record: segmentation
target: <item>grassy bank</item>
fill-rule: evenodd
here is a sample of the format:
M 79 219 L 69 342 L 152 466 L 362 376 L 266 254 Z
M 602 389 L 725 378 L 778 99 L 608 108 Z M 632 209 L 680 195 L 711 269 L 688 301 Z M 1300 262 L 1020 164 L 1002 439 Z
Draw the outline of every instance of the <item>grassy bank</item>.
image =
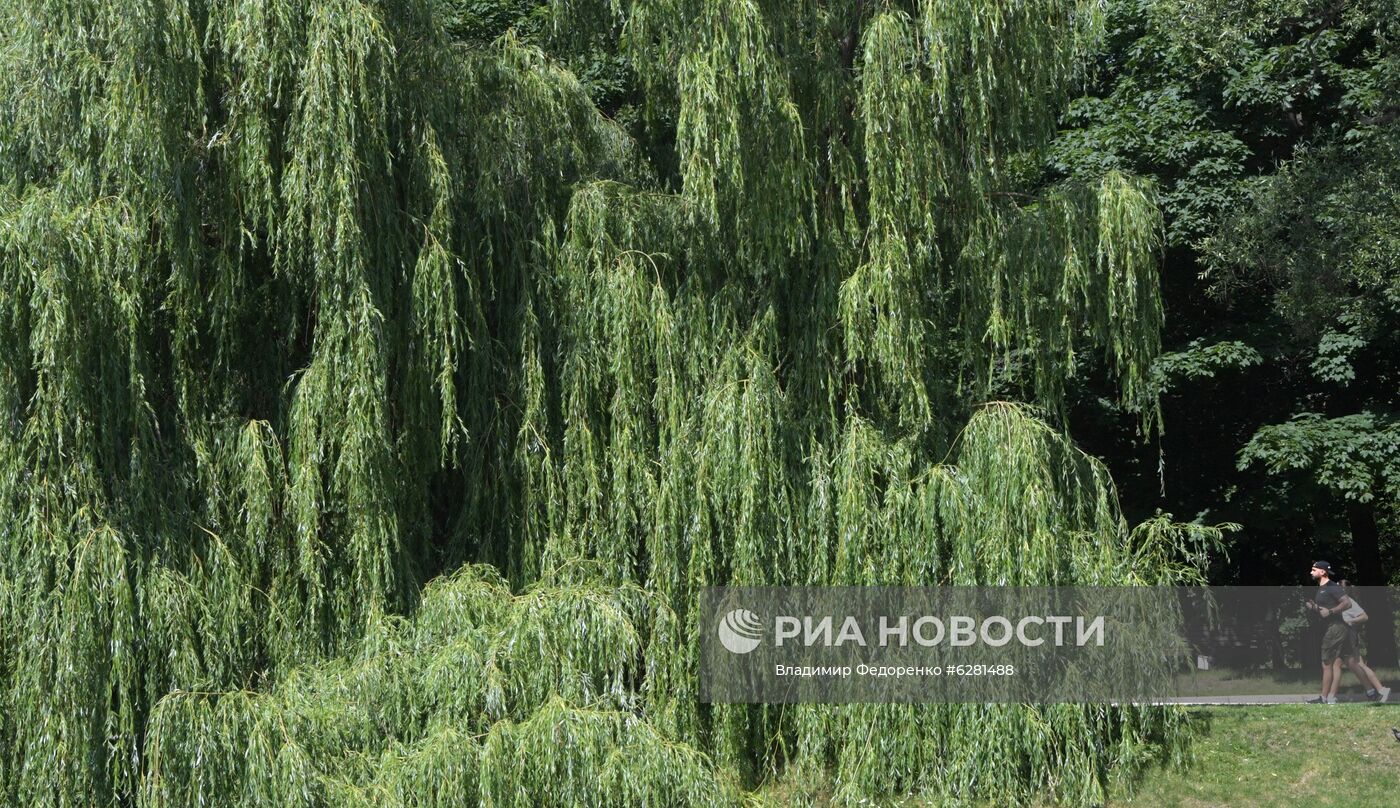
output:
M 1211 695 L 1296 694 L 1317 695 L 1320 687 L 1320 670 L 1315 667 L 1306 669 L 1275 671 L 1235 671 L 1222 669 L 1196 672 L 1179 680 L 1182 696 L 1198 693 Z M 1397 690 L 1396 700 L 1400 699 L 1400 668 L 1373 668 L 1381 681 Z M 1344 669 L 1339 694 L 1348 694 L 1359 697 L 1365 691 L 1348 669 Z
M 1135 794 L 1113 802 L 1111 808 L 1204 808 L 1216 806 L 1308 806 L 1314 808 L 1394 805 L 1400 788 L 1400 745 L 1391 735 L 1390 727 L 1400 725 L 1400 705 L 1288 705 L 1210 708 L 1193 711 L 1207 730 L 1196 747 L 1196 764 L 1181 771 L 1154 770 L 1145 774 Z

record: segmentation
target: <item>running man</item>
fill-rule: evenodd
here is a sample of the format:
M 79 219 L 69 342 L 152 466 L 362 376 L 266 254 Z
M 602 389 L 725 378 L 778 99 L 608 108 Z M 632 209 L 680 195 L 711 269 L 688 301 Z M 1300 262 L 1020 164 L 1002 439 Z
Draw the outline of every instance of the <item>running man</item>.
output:
M 1310 572 L 1312 579 L 1320 585 L 1314 599 L 1307 602 L 1308 608 L 1317 612 L 1324 621 L 1325 628 L 1321 649 L 1322 679 L 1321 696 L 1308 702 L 1334 704 L 1341 676 L 1340 660 L 1357 655 L 1352 643 L 1352 633 L 1343 619 L 1343 613 L 1352 603 L 1340 585 L 1333 578 L 1332 566 L 1327 561 L 1317 561 L 1312 566 Z

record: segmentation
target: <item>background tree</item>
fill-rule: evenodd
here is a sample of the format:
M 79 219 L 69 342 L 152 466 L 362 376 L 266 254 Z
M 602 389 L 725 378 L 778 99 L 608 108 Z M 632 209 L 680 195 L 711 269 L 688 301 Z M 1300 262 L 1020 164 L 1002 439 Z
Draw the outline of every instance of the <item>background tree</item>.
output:
M 1394 5 L 1388 2 L 1314 3 L 1113 2 L 1096 92 L 1071 103 L 1062 133 L 1047 154 L 1051 172 L 1072 175 L 1120 167 L 1158 178 L 1168 229 L 1163 279 L 1167 354 L 1157 365 L 1167 429 L 1158 447 L 1134 447 L 1122 420 L 1098 405 L 1092 386 L 1081 392 L 1076 423 L 1103 425 L 1098 434 L 1083 430 L 1083 441 L 1109 458 L 1130 512 L 1146 513 L 1157 507 L 1242 521 L 1230 563 L 1215 568 L 1218 583 L 1293 580 L 1314 555 L 1335 558 L 1374 583 L 1387 583 L 1394 571 L 1383 561 L 1395 551 L 1392 431 L 1396 384 L 1394 328 L 1397 271 L 1394 119 L 1398 101 Z
M 1124 167 L 1160 179 L 1167 227 L 1167 256 L 1163 276 L 1169 353 L 1156 366 L 1168 428 L 1156 451 L 1135 446 L 1123 419 L 1100 405 L 1091 385 L 1079 394 L 1076 424 L 1099 427 L 1081 432 L 1085 443 L 1107 456 L 1133 513 L 1192 509 L 1245 523 L 1229 563 L 1216 565 L 1216 582 L 1271 583 L 1292 578 L 1316 556 L 1338 559 L 1363 582 L 1385 584 L 1396 572 L 1385 561 L 1397 548 L 1394 464 L 1396 218 L 1394 191 L 1396 83 L 1395 10 L 1391 3 L 1309 3 L 1120 2 L 1111 4 L 1097 92 L 1071 103 L 1064 130 L 1048 153 L 1051 172 L 1068 175 Z M 1394 660 L 1390 631 L 1370 631 L 1378 659 Z M 1379 625 L 1385 625 L 1388 605 L 1378 600 Z

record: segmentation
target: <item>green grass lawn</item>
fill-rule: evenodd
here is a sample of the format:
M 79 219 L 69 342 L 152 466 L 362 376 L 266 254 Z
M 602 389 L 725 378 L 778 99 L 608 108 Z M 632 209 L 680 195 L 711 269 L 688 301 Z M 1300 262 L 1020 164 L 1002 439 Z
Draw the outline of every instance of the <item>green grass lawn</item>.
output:
M 1294 808 L 1386 808 L 1400 805 L 1400 745 L 1389 732 L 1392 726 L 1400 727 L 1400 704 L 1230 706 L 1187 708 L 1202 732 L 1194 746 L 1194 763 L 1182 769 L 1154 768 L 1144 771 L 1132 789 L 1113 797 L 1105 808 Z M 798 805 L 825 808 L 833 804 L 826 785 L 807 781 L 767 785 L 756 796 L 756 803 L 768 806 Z M 873 804 L 891 808 L 936 808 L 942 804 L 917 795 Z M 978 808 L 998 808 L 999 803 L 986 803 Z M 1036 808 L 1059 808 L 1047 802 Z
M 1390 727 L 1400 725 L 1400 705 L 1285 705 L 1201 708 L 1191 713 L 1201 721 L 1206 732 L 1196 745 L 1196 764 L 1181 770 L 1155 770 L 1147 772 L 1133 795 L 1112 801 L 1111 808 L 1206 808 L 1210 806 L 1293 806 L 1353 808 L 1400 805 L 1400 744 L 1391 736 Z
M 1178 680 L 1182 695 L 1202 694 L 1215 695 L 1298 694 L 1317 695 L 1321 684 L 1320 667 L 1307 669 L 1276 671 L 1269 670 L 1242 672 L 1223 669 L 1195 672 Z M 1400 670 L 1393 668 L 1373 668 L 1381 682 L 1396 689 L 1396 695 L 1391 698 L 1400 701 Z M 1364 690 L 1350 671 L 1344 668 L 1339 694 L 1361 695 Z

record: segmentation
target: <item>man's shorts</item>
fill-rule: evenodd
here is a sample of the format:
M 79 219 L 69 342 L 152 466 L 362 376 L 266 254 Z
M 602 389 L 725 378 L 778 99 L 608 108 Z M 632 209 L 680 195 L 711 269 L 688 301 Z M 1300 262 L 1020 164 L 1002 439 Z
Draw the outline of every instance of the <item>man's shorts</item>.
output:
M 1344 658 L 1357 655 L 1351 629 L 1343 623 L 1333 623 L 1328 625 L 1323 637 L 1321 657 L 1322 664 L 1327 665 L 1339 658 Z

